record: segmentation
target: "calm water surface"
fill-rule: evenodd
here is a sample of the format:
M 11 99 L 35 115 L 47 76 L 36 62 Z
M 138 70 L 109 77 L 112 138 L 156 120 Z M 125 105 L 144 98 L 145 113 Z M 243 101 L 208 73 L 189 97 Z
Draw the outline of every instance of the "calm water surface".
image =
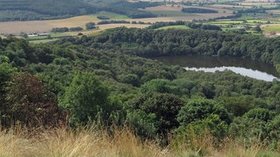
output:
M 279 75 L 278 75 L 276 70 L 273 65 L 255 61 L 244 59 L 229 57 L 220 57 L 198 56 L 174 56 L 170 57 L 159 57 L 155 59 L 159 60 L 168 64 L 184 66 L 186 70 L 198 71 L 211 72 L 222 71 L 229 70 L 241 75 L 249 77 L 260 80 L 269 81 L 273 81 L 274 79 L 279 80 Z

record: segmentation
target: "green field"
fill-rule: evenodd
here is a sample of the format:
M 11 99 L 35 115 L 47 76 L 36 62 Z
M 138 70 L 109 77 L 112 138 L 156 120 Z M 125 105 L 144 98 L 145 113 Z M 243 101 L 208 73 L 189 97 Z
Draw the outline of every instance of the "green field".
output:
M 162 30 L 173 29 L 191 29 L 187 26 L 183 25 L 176 25 L 172 26 L 166 26 L 159 28 L 158 29 L 158 30 Z
M 42 43 L 46 43 L 58 40 L 58 38 L 54 38 L 52 39 L 48 39 L 36 40 L 30 41 L 30 43 L 37 44 Z

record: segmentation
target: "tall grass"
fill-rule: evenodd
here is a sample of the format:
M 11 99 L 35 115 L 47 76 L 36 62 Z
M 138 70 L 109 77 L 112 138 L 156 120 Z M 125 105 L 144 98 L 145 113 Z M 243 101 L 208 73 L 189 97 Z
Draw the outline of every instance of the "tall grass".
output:
M 109 135 L 106 131 L 102 131 L 94 129 L 80 129 L 75 131 L 62 128 L 61 129 L 45 130 L 46 131 L 37 132 L 31 136 L 23 130 L 1 131 L 0 134 L 0 157 L 174 157 L 178 156 L 185 157 L 197 157 L 201 156 L 218 157 L 275 157 L 280 155 L 280 154 L 270 152 L 265 154 L 265 149 L 258 144 L 254 146 L 247 147 L 237 142 L 231 141 L 226 143 L 222 148 L 216 149 L 212 146 L 211 138 L 204 137 L 199 139 L 193 139 L 193 144 L 198 146 L 173 147 L 172 145 L 163 148 L 153 141 L 145 141 L 141 140 L 128 129 L 118 129 Z M 199 149 L 206 149 L 208 153 L 201 154 Z

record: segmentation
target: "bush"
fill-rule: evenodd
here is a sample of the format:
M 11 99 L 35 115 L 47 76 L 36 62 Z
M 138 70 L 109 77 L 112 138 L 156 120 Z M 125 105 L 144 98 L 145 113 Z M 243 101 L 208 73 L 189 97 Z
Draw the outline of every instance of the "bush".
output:
M 139 86 L 140 85 L 140 81 L 137 75 L 133 74 L 129 74 L 127 75 L 121 75 L 120 78 L 120 82 L 127 83 L 125 84 L 130 84 L 134 86 Z
M 89 30 L 95 29 L 96 27 L 95 23 L 91 22 L 90 22 L 86 24 L 86 29 Z
M 214 114 L 219 116 L 219 118 L 223 121 L 228 124 L 231 122 L 231 119 L 228 112 L 227 111 L 222 105 L 214 101 L 210 100 L 200 99 L 196 99 L 198 100 L 192 100 L 182 107 L 178 115 L 178 118 L 177 118 L 180 123 L 180 125 L 185 126 L 193 122 L 198 121 L 205 119 Z
M 103 20 L 109 20 L 110 18 L 106 16 L 97 16 L 98 19 Z
M 62 28 L 54 28 L 50 31 L 53 32 L 57 32 L 61 33 L 65 32 L 69 32 L 69 28 L 65 27 L 60 27 Z
M 65 124 L 66 114 L 61 111 L 58 106 L 57 102 L 56 97 L 52 92 L 48 91 L 41 81 L 36 77 L 26 73 L 21 73 L 16 75 L 12 78 L 10 83 L 7 88 L 7 94 L 6 99 L 7 103 L 4 110 L 5 116 L 5 122 L 4 126 L 9 126 L 14 124 L 19 123 L 24 126 L 31 127 L 35 127 L 42 126 L 47 127 L 52 126 L 56 126 L 61 124 Z
M 133 101 L 129 103 L 128 110 L 128 121 L 130 125 L 134 128 L 139 135 L 149 137 L 154 137 L 157 135 L 162 135 L 166 137 L 169 132 L 179 126 L 178 120 L 177 122 L 176 117 L 180 109 L 183 105 L 183 102 L 177 97 L 173 95 L 167 94 L 158 94 L 154 93 L 152 94 L 146 94 L 141 96 Z
M 82 31 L 84 29 L 81 27 L 73 27 L 69 28 L 69 30 L 74 32 L 77 31 Z
M 108 89 L 99 81 L 93 73 L 77 73 L 74 77 L 70 85 L 66 90 L 63 98 L 61 103 L 63 107 L 70 111 L 70 124 L 74 126 L 79 125 L 84 125 L 90 122 L 101 122 L 106 124 L 113 110 L 108 99 L 109 93 Z

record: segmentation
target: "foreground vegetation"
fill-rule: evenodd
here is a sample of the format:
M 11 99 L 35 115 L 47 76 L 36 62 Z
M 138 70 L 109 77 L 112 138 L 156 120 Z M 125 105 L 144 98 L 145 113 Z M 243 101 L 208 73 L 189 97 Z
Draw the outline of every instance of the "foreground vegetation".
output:
M 57 155 L 75 156 L 77 152 L 86 156 L 94 150 L 98 155 L 111 156 L 138 156 L 149 154 L 153 156 L 178 156 L 190 153 L 198 154 L 202 156 L 224 156 L 255 156 L 263 151 L 278 155 L 280 134 L 279 130 L 280 124 L 280 81 L 266 82 L 243 77 L 230 71 L 213 73 L 186 71 L 180 66 L 171 66 L 143 57 L 167 55 L 206 55 L 231 56 L 267 62 L 279 67 L 279 38 L 268 39 L 258 36 L 209 30 L 201 30 L 199 26 L 198 30 L 169 30 L 135 29 L 120 28 L 107 31 L 94 37 L 67 38 L 51 43 L 34 45 L 23 39 L 10 38 L 0 39 L 0 111 L 1 125 L 3 129 L 0 140 L 6 141 L 13 140 L 3 146 L 3 153 L 10 152 L 8 148 L 15 146 L 24 152 L 42 156 L 53 156 Z M 17 125 L 26 126 L 28 135 L 17 136 L 18 129 L 12 129 Z M 78 130 L 89 125 L 102 126 L 103 133 L 98 130 Z M 131 131 L 114 129 L 115 128 L 124 128 L 128 125 Z M 62 129 L 52 132 L 53 128 L 67 127 L 66 131 Z M 31 132 L 35 128 L 42 128 L 37 132 Z M 16 142 L 27 142 L 20 145 Z
M 200 156 L 210 157 L 214 156 L 219 157 L 276 157 L 280 155 L 279 153 L 274 153 L 269 151 L 259 143 L 257 143 L 247 148 L 242 142 L 228 141 L 222 146 L 218 148 L 213 147 L 213 142 L 211 136 L 197 137 L 191 141 L 192 147 L 185 146 L 177 147 L 171 144 L 169 147 L 160 147 L 156 141 L 144 141 L 140 139 L 127 129 L 117 129 L 109 135 L 106 131 L 99 131 L 93 128 L 89 129 L 80 129 L 76 131 L 71 131 L 61 128 L 62 129 L 47 130 L 37 133 L 36 137 L 32 136 L 31 137 L 26 133 L 24 129 L 18 130 L 16 129 L 7 133 L 3 131 L 0 134 L 0 156 L 11 157 L 80 157 L 104 157 L 108 156 L 113 157 L 144 157 L 148 156 L 153 157 L 202 157 Z M 175 142 L 171 140 L 171 143 Z

